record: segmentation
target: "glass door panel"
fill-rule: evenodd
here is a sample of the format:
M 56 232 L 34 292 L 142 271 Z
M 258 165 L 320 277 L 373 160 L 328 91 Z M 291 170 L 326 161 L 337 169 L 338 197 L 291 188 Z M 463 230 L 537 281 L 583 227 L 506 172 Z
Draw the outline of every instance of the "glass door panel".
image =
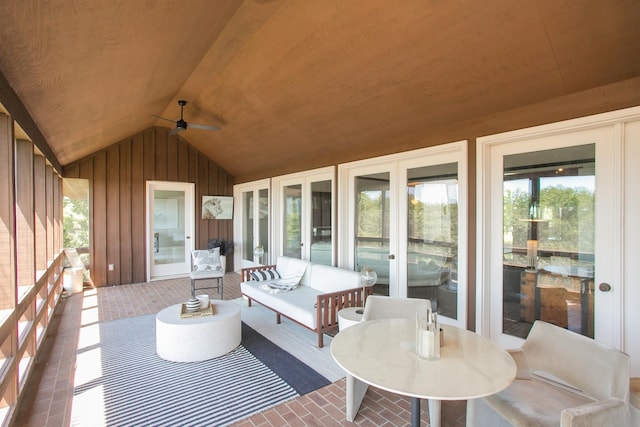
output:
M 354 238 L 355 258 L 355 270 L 360 271 L 364 266 L 373 268 L 377 275 L 377 280 L 373 288 L 373 293 L 381 295 L 389 295 L 390 241 L 390 172 L 385 172 L 355 177 L 355 234 Z
M 190 253 L 192 249 L 193 219 L 194 214 L 193 197 L 193 184 L 154 181 L 148 183 L 148 193 L 149 257 L 148 255 L 150 279 L 184 274 L 190 272 Z
M 242 201 L 244 209 L 242 209 L 242 216 L 243 220 L 242 227 L 243 232 L 242 235 L 242 258 L 245 260 L 253 260 L 254 256 L 254 218 L 255 214 L 254 209 L 254 191 L 246 191 L 242 193 Z
M 342 263 L 357 271 L 366 266 L 376 270 L 377 281 L 373 288 L 375 294 L 392 296 L 430 299 L 434 308 L 442 315 L 442 322 L 466 328 L 467 286 L 467 233 L 466 140 L 453 143 L 340 165 L 338 171 L 341 181 L 339 199 L 340 218 L 349 219 L 338 224 L 341 237 L 338 241 Z
M 407 169 L 407 255 L 406 272 L 408 297 L 430 299 L 434 310 L 452 319 L 457 319 L 458 284 L 457 275 L 458 233 L 458 163 L 448 163 L 437 165 Z
M 185 241 L 184 218 L 180 213 L 184 211 L 184 192 L 156 190 L 154 194 L 153 230 L 154 234 L 154 265 L 164 264 L 185 263 Z
M 258 200 L 259 200 L 257 209 L 258 223 L 258 240 L 255 246 L 261 246 L 263 255 L 260 260 L 255 261 L 261 264 L 267 264 L 267 260 L 270 260 L 269 229 L 269 190 L 265 188 L 258 190 Z
M 270 257 L 270 226 L 269 222 L 270 212 L 269 187 L 271 181 L 267 179 L 234 186 L 234 210 L 241 213 L 233 223 L 234 227 L 234 235 L 237 242 L 236 246 L 234 263 L 241 268 L 251 267 L 257 264 L 268 264 L 272 261 Z M 255 249 L 262 246 L 262 251 Z
M 594 338 L 594 322 L 595 224 L 595 144 L 576 146 L 508 155 L 504 156 L 503 205 L 503 333 L 525 339 L 534 320 L 542 320 L 590 337 Z
M 302 187 L 300 184 L 283 186 L 283 202 L 284 222 L 282 231 L 283 251 L 283 255 L 290 257 L 302 259 Z
M 327 265 L 333 265 L 332 255 L 333 251 L 332 236 L 332 180 L 311 182 L 311 224 L 309 241 L 311 242 L 310 260 L 315 263 Z
M 274 218 L 274 248 L 276 256 L 280 255 L 307 260 L 320 264 L 333 265 L 334 259 L 334 234 L 332 229 L 334 220 L 333 199 L 335 167 L 328 167 L 276 177 L 271 180 L 274 189 L 272 202 L 274 207 L 272 214 Z

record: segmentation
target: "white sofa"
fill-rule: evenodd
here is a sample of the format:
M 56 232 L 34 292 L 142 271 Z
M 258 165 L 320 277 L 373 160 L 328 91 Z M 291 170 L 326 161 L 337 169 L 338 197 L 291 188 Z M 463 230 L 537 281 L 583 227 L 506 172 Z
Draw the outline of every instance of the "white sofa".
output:
M 510 352 L 516 362 L 518 370 L 514 382 L 502 392 L 483 398 L 470 400 L 467 405 L 467 426 L 559 426 L 563 427 L 628 426 L 630 422 L 629 401 L 629 356 L 624 353 L 586 337 L 545 322 L 536 321 L 521 348 Z
M 363 306 L 363 289 L 358 272 L 282 256 L 278 258 L 277 263 L 273 265 L 245 268 L 241 270 L 241 292 L 248 300 L 249 307 L 255 301 L 276 312 L 276 323 L 280 323 L 283 316 L 317 333 L 318 339 L 318 347 L 323 347 L 323 333 L 338 329 L 338 312 L 341 308 Z M 264 280 L 252 280 L 251 274 L 266 276 Z M 268 278 L 274 269 L 281 278 L 275 279 Z M 297 282 L 295 289 L 284 291 L 280 287 L 285 288 Z M 366 292 L 371 293 L 370 286 Z

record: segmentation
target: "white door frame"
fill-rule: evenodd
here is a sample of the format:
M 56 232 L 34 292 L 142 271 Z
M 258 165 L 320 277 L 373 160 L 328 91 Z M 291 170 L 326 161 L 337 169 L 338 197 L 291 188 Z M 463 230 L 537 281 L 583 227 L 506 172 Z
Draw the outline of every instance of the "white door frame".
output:
M 146 219 L 146 271 L 147 281 L 157 280 L 172 277 L 181 277 L 190 273 L 190 253 L 194 249 L 195 223 L 195 184 L 193 183 L 162 181 L 146 181 L 146 205 L 145 209 Z M 185 263 L 179 266 L 179 271 L 169 275 L 152 276 L 153 236 L 154 225 L 153 208 L 154 199 L 153 195 L 155 190 L 180 191 L 184 191 L 185 195 L 184 214 L 185 250 Z
M 477 292 L 476 331 L 506 347 L 519 346 L 523 340 L 503 335 L 496 316 L 502 316 L 500 297 L 502 293 L 502 257 L 495 254 L 502 254 L 502 155 L 510 150 L 509 145 L 518 144 L 525 151 L 536 151 L 550 148 L 596 142 L 596 242 L 596 258 L 598 266 L 594 279 L 596 291 L 596 313 L 606 313 L 607 317 L 595 315 L 595 339 L 615 347 L 624 350 L 624 311 L 623 307 L 624 284 L 623 279 L 624 209 L 624 143 L 622 122 L 640 119 L 640 108 L 635 108 L 607 113 L 478 138 L 477 143 L 477 244 L 476 280 Z M 613 290 L 607 294 L 597 290 L 601 282 L 611 283 Z
M 439 317 L 443 323 L 451 324 L 463 328 L 467 328 L 468 250 L 468 181 L 467 177 L 468 163 L 468 155 L 467 140 L 405 152 L 342 164 L 338 165 L 338 216 L 340 220 L 338 226 L 338 261 L 342 268 L 355 269 L 355 243 L 353 237 L 355 233 L 354 226 L 355 210 L 354 197 L 356 176 L 388 172 L 390 179 L 390 204 L 392 208 L 389 213 L 390 229 L 389 253 L 396 256 L 389 262 L 389 296 L 406 297 L 407 289 L 400 283 L 406 283 L 406 270 L 399 267 L 406 263 L 406 254 L 400 253 L 400 248 L 407 243 L 407 206 L 400 201 L 406 199 L 406 170 L 417 167 L 456 162 L 458 166 L 458 302 L 457 319 L 450 319 L 443 316 Z
M 251 182 L 234 185 L 233 189 L 234 199 L 234 210 L 237 214 L 234 216 L 233 225 L 235 245 L 234 256 L 234 263 L 238 272 L 241 268 L 251 267 L 257 264 L 257 260 L 247 260 L 243 258 L 244 250 L 244 231 L 243 224 L 245 212 L 249 207 L 244 206 L 244 201 L 243 194 L 247 192 L 252 192 L 254 202 L 251 208 L 253 210 L 252 214 L 254 219 L 258 219 L 260 214 L 259 193 L 260 190 L 268 190 L 268 213 L 269 217 L 267 234 L 269 241 L 265 250 L 266 254 L 273 254 L 273 245 L 271 241 L 272 214 L 271 210 L 272 200 L 271 180 L 268 178 Z M 252 248 L 254 248 L 259 244 L 260 228 L 259 221 L 254 220 L 253 227 L 253 237 Z M 264 264 L 269 264 L 272 260 L 265 257 L 260 261 Z
M 301 188 L 302 206 L 301 219 L 301 225 L 302 259 L 311 260 L 311 242 L 309 238 L 311 235 L 311 220 L 310 216 L 312 211 L 311 183 L 323 181 L 331 181 L 332 195 L 332 204 L 331 211 L 332 229 L 335 229 L 335 166 L 330 166 L 297 173 L 280 176 L 272 178 L 272 193 L 273 231 L 272 242 L 277 255 L 281 256 L 284 252 L 283 232 L 284 222 L 284 210 L 282 205 L 284 200 L 284 188 L 288 186 L 300 184 Z M 332 249 L 332 266 L 335 262 L 335 255 Z M 335 240 L 335 233 L 332 232 L 332 239 L 331 248 Z

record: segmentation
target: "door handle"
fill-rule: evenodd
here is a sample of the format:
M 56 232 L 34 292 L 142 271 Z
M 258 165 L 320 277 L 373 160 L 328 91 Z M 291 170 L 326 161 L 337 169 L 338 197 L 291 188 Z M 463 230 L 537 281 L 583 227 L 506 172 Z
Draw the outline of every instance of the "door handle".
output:
M 388 257 L 389 260 L 393 260 L 395 259 L 395 255 L 394 254 L 390 254 Z
M 599 290 L 603 292 L 609 292 L 611 289 L 611 285 L 605 282 L 599 284 Z
M 185 236 L 186 239 L 190 239 L 190 236 Z

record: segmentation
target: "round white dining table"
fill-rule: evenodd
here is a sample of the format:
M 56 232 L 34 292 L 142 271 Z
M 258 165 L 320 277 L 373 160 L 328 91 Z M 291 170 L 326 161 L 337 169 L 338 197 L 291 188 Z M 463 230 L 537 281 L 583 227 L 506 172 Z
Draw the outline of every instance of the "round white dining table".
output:
M 464 400 L 482 397 L 496 393 L 506 388 L 515 378 L 516 366 L 512 357 L 504 350 L 488 339 L 473 332 L 442 324 L 443 336 L 440 359 L 431 361 L 418 358 L 415 351 L 415 320 L 387 319 L 359 323 L 339 332 L 331 342 L 331 352 L 334 359 L 346 372 L 346 419 L 353 421 L 360 406 L 368 385 L 412 398 L 412 425 L 419 425 L 420 413 L 420 399 L 428 399 L 430 423 L 435 427 L 440 426 L 440 406 L 442 400 Z

